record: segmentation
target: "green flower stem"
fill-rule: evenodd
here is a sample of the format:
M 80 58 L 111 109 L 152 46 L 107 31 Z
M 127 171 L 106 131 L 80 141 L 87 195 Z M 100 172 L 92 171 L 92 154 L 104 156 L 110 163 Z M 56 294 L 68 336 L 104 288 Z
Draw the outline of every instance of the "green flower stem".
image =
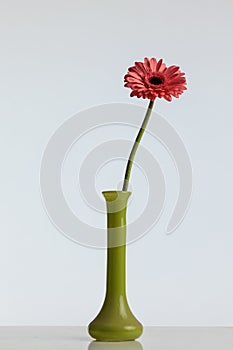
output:
M 154 105 L 154 101 L 150 101 L 141 127 L 138 133 L 131 151 L 127 164 L 122 191 L 127 191 L 129 182 L 130 175 L 134 159 L 135 155 L 147 125 L 152 111 Z

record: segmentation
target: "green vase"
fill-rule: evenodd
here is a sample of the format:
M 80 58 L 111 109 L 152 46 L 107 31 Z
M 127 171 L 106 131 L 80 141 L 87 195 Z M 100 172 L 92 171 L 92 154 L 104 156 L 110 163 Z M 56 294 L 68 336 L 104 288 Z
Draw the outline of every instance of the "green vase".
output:
M 105 198 L 107 206 L 107 270 L 106 293 L 103 305 L 99 313 L 93 321 L 89 324 L 88 329 L 90 335 L 95 339 L 99 341 L 127 341 L 134 340 L 142 334 L 143 326 L 133 315 L 129 307 L 126 295 L 126 218 L 127 202 L 131 193 L 126 191 L 104 191 L 103 194 Z

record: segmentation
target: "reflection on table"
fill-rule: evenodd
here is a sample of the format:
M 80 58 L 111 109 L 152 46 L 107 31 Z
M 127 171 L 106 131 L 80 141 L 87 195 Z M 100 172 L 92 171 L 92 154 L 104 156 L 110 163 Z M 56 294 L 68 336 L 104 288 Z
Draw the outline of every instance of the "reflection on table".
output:
M 106 342 L 92 341 L 89 345 L 87 349 L 88 350 L 143 350 L 143 347 L 141 343 L 137 341 L 119 342 Z

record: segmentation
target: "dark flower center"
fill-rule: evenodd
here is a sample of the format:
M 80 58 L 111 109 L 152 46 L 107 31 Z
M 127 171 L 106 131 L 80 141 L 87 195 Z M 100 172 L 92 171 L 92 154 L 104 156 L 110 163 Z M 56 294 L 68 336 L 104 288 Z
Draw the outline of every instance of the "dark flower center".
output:
M 150 78 L 149 82 L 154 85 L 159 85 L 163 84 L 163 80 L 159 77 L 154 77 Z

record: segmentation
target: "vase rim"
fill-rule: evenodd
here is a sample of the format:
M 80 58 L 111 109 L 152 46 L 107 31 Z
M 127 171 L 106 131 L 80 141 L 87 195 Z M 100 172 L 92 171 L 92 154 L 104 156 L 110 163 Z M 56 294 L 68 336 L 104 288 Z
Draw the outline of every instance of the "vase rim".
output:
M 113 193 L 111 194 L 120 193 L 126 193 L 130 194 L 133 192 L 129 191 L 117 190 L 105 190 L 101 192 L 103 193 L 101 194 L 108 194 Z
M 131 194 L 132 193 L 128 191 L 116 190 L 108 190 L 106 191 L 102 191 L 102 193 L 104 197 L 107 202 L 117 203 L 122 203 L 122 206 L 124 206 Z

